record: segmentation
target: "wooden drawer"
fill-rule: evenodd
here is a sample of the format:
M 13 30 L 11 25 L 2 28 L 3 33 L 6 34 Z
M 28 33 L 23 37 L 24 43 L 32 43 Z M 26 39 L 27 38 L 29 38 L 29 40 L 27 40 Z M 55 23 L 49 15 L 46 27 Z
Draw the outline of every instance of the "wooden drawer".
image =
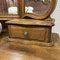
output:
M 44 41 L 46 33 L 46 29 L 42 27 L 41 28 L 39 27 L 40 28 L 36 27 L 35 28 L 29 27 L 31 28 L 27 27 L 23 27 L 14 25 L 8 25 L 9 32 L 9 36 L 12 37 L 25 39 L 33 40 L 37 40 Z

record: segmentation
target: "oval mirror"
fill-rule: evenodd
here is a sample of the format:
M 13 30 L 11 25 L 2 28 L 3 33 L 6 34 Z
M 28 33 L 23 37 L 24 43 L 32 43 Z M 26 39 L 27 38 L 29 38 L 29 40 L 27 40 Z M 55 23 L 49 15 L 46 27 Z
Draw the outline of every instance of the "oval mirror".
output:
M 56 3 L 56 0 L 23 0 L 19 3 L 21 4 L 22 1 L 22 16 L 23 18 L 27 16 L 31 18 L 38 19 L 43 19 L 49 16 L 50 16 L 50 15 L 53 11 L 55 7 Z

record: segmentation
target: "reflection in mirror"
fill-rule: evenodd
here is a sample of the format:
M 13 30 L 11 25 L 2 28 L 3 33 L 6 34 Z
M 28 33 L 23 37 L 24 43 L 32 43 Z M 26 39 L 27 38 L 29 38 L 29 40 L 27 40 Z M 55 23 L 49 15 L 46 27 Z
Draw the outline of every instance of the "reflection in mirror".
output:
M 25 6 L 25 12 L 28 13 L 33 13 L 34 8 L 31 6 L 27 6 L 29 7 Z
M 40 0 L 45 4 L 47 4 L 51 2 L 51 0 Z
M 4 1 L 0 0 L 0 15 L 9 14 L 18 14 L 17 4 L 17 0 L 2 0 Z

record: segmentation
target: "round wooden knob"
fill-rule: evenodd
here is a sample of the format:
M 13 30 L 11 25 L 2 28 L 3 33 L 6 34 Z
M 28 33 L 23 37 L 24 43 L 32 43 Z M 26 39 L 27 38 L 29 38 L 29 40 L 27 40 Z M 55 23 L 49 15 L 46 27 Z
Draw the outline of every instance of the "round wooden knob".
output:
M 27 39 L 28 39 L 28 32 L 26 30 L 24 33 L 24 38 Z

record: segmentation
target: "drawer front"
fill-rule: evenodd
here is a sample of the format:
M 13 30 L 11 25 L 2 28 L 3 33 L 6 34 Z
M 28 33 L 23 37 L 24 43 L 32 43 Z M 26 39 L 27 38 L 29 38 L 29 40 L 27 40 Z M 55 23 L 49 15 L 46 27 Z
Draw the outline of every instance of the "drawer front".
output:
M 44 28 L 30 28 L 17 26 L 11 25 L 8 26 L 9 32 L 10 37 L 23 38 L 24 39 L 35 40 L 39 40 L 43 41 L 45 39 L 46 29 Z M 12 31 L 13 31 L 13 32 L 12 33 Z

